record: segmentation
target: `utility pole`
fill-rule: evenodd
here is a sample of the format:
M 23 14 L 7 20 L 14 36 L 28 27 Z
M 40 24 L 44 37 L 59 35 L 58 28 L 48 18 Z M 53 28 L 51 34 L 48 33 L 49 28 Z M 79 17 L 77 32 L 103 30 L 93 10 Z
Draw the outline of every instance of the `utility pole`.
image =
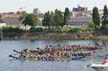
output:
M 1 24 L 0 25 L 0 40 L 4 39 L 3 38 L 3 26 L 5 25 Z
M 2 27 L 1 28 L 0 35 L 1 33 L 0 37 L 1 41 L 3 38 Z

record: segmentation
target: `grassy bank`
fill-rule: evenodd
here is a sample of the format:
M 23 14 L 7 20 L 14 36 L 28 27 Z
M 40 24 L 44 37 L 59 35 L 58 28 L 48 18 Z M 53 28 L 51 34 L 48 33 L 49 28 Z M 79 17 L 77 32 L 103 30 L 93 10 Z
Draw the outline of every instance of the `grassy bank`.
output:
M 95 39 L 98 40 L 108 40 L 108 35 L 99 35 L 95 36 Z
M 8 37 L 4 37 L 1 39 L 8 40 L 12 40 L 10 39 L 15 40 L 24 40 L 22 39 L 26 40 L 24 39 L 33 40 L 50 40 L 48 39 L 53 40 L 93 40 L 94 38 L 94 36 L 90 34 L 86 35 L 82 34 L 78 34 L 68 33 L 43 33 L 39 34 L 25 34 L 21 36 Z
M 96 35 L 95 37 L 93 30 L 92 32 L 89 28 L 89 30 L 84 28 L 82 29 L 74 29 L 76 28 L 72 29 L 68 30 L 70 29 L 61 29 L 63 30 L 59 29 L 56 29 L 51 31 L 45 30 L 39 29 L 41 28 L 36 29 L 32 28 L 31 30 L 27 31 L 22 30 L 18 28 L 14 28 L 10 27 L 11 28 L 4 28 L 2 31 L 2 35 L 0 32 L 0 36 L 1 35 L 4 37 L 1 39 L 6 40 L 108 40 L 108 36 L 104 35 Z
M 42 35 L 28 36 L 14 37 L 9 38 L 7 37 L 1 39 L 4 40 L 108 40 L 108 36 L 104 35 L 97 36 L 89 37 L 88 36 L 84 37 L 79 37 L 76 35 L 62 34 L 53 35 L 49 34 L 51 35 L 47 34 L 49 35 L 44 34 L 46 35 Z

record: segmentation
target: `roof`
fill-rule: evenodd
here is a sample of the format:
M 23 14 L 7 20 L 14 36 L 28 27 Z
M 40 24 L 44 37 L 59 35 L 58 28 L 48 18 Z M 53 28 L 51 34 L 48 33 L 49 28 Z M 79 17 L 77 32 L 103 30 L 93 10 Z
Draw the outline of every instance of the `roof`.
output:
M 0 19 L 0 23 L 4 23 L 6 22 Z
M 92 18 L 90 17 L 84 16 L 80 16 L 82 17 L 73 17 L 67 22 L 70 23 L 88 23 L 92 21 Z
M 1 19 L 7 23 L 12 24 L 16 24 L 20 23 L 19 18 L 17 17 L 8 17 Z

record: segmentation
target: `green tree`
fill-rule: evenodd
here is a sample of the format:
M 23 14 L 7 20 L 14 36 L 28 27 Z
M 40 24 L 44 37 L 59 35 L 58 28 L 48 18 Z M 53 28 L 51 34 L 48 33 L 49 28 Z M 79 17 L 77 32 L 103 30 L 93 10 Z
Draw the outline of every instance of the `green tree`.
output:
M 51 27 L 55 27 L 56 25 L 56 28 L 60 28 L 59 27 L 64 25 L 63 22 L 64 22 L 64 18 L 61 11 L 56 9 L 54 13 L 53 12 L 49 12 L 49 11 L 45 13 L 43 21 L 43 26 L 48 26 L 49 30 L 51 30 Z
M 58 10 L 57 9 L 55 11 L 54 18 L 56 29 L 58 26 Z
M 27 22 L 26 20 L 27 24 L 27 25 L 34 26 L 36 26 L 39 22 L 39 20 L 37 16 L 33 14 L 29 14 L 26 18 Z
M 54 19 L 54 14 L 55 13 L 51 12 L 51 25 L 54 26 L 56 25 Z
M 62 12 L 56 9 L 55 12 L 54 19 L 56 26 L 56 28 L 60 29 L 59 28 L 59 27 L 65 25 L 63 24 L 64 20 L 62 13 Z
M 100 28 L 100 17 L 98 12 L 98 8 L 96 7 L 93 8 L 92 16 L 94 24 L 96 30 Z
M 23 25 L 24 23 L 25 29 L 26 31 L 26 26 L 28 25 L 34 27 L 32 26 L 36 26 L 39 22 L 39 20 L 37 16 L 33 14 L 23 14 L 19 19 L 22 23 Z
M 64 17 L 64 26 L 66 24 L 70 17 L 70 12 L 68 8 L 65 8 Z
M 49 11 L 45 13 L 43 21 L 43 26 L 48 26 L 49 31 L 50 30 L 51 18 L 50 12 Z
M 59 19 L 59 23 L 58 21 L 59 25 L 60 26 L 62 26 L 60 27 L 64 26 L 64 16 L 63 16 L 61 11 L 59 9 L 58 13 Z
M 23 13 L 22 11 L 20 15 L 21 15 L 19 18 L 19 22 L 20 20 L 23 24 L 23 22 L 25 18 L 28 14 L 28 12 L 27 14 L 24 10 Z
M 89 23 L 89 28 L 94 28 L 94 23 L 92 22 Z
M 16 36 L 22 36 L 24 32 L 22 29 L 10 27 L 4 27 L 2 28 L 3 36 L 4 37 L 12 37 L 12 38 Z
M 108 13 L 107 6 L 105 4 L 104 8 L 103 12 L 104 11 L 102 18 L 102 28 L 105 29 L 107 28 L 108 20 Z
M 107 6 L 105 4 L 104 8 L 104 12 L 103 15 L 107 15 L 108 13 Z
M 56 24 L 54 20 L 54 17 L 55 13 L 51 12 L 51 14 L 49 15 L 51 15 L 50 19 L 50 23 L 52 30 L 55 28 Z

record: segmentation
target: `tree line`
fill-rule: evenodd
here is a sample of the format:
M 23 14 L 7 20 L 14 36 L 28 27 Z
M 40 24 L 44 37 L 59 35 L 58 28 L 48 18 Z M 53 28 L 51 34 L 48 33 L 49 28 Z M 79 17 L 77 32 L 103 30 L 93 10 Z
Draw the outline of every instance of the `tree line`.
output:
M 106 32 L 108 29 L 108 9 L 106 5 L 104 5 L 103 14 L 102 16 L 99 15 L 99 11 L 97 7 L 94 7 L 92 13 L 92 17 L 94 25 L 96 31 L 101 30 L 105 30 L 102 32 Z
M 25 26 L 25 30 L 18 28 L 8 27 L 4 27 L 1 29 L 0 30 L 2 30 L 2 35 L 5 37 L 22 36 L 25 32 L 28 33 L 26 32 L 32 33 L 45 31 L 43 29 L 39 27 L 40 28 L 35 28 L 35 26 L 40 25 L 40 21 L 38 15 L 36 15 L 32 13 L 28 13 L 24 11 L 22 12 L 21 13 L 19 19 L 20 22 Z M 53 11 L 49 12 L 49 11 L 44 14 L 44 17 L 42 21 L 42 25 L 44 26 L 48 26 L 48 30 L 52 30 L 51 29 L 50 27 L 53 26 L 57 27 L 54 29 L 60 28 L 61 25 L 61 27 L 65 25 L 69 19 L 70 15 L 70 12 L 68 8 L 65 8 L 65 12 L 64 13 L 57 9 L 56 8 L 55 12 L 51 12 Z M 27 30 L 27 25 L 31 26 L 30 30 Z
M 65 25 L 69 19 L 70 15 L 70 12 L 68 8 L 65 8 L 65 12 L 64 13 L 57 9 L 56 8 L 55 12 L 51 11 L 52 12 L 49 11 L 44 14 L 44 19 L 43 17 L 42 24 L 43 26 L 47 26 L 49 31 L 50 29 L 51 31 L 51 26 L 56 26 L 54 27 L 59 28 Z M 29 14 L 25 12 L 22 12 L 21 17 L 20 15 L 19 19 L 25 27 L 26 30 L 26 25 L 32 26 L 33 27 L 39 24 L 40 21 L 39 20 L 38 16 L 33 14 Z
M 66 24 L 70 17 L 70 12 L 68 8 L 65 8 L 65 12 L 64 13 L 57 9 L 56 8 L 55 12 L 51 12 L 53 11 L 49 12 L 49 11 L 45 13 L 44 17 L 42 23 L 43 21 L 43 26 L 47 26 L 49 31 L 50 29 L 51 31 L 51 25 L 53 29 L 54 25 L 56 29 L 60 29 L 59 28 L 64 26 Z

